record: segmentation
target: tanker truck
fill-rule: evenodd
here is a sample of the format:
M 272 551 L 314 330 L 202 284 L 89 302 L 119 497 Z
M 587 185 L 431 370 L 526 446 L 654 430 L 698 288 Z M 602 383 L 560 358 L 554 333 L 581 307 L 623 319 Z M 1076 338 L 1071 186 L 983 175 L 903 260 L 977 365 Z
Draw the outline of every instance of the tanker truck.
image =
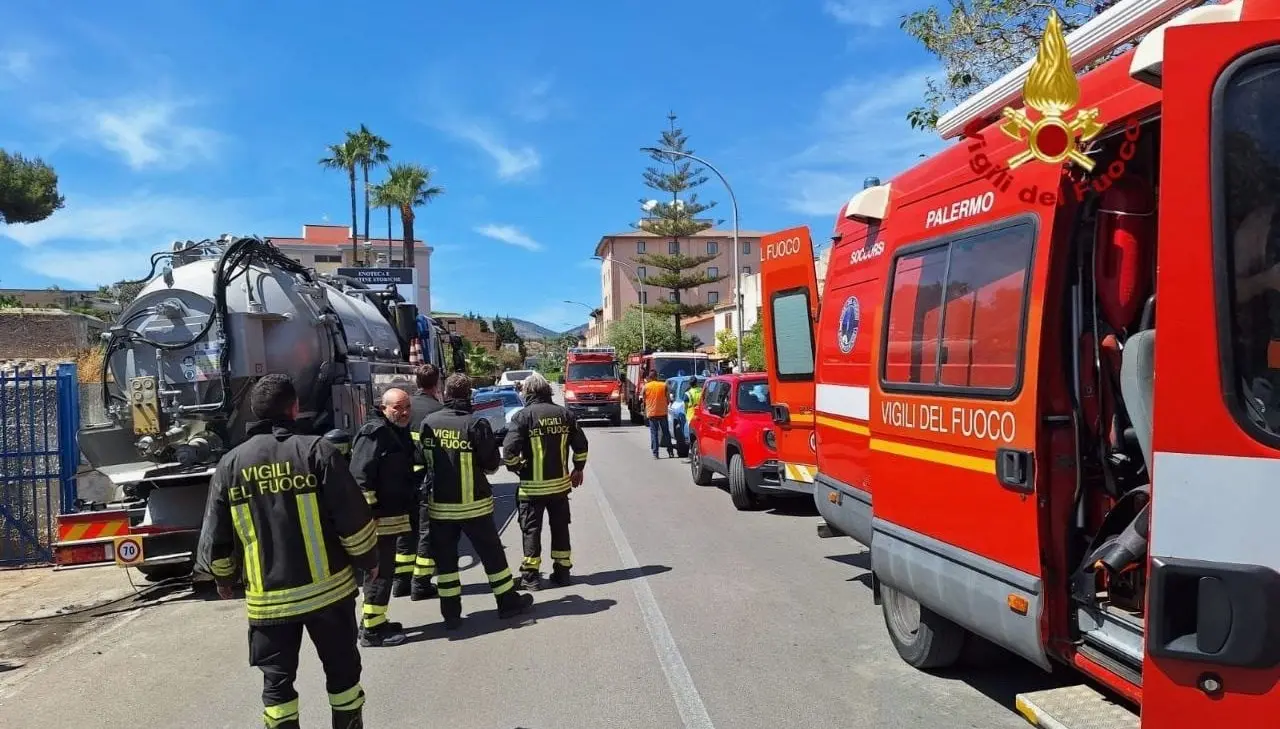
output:
M 252 421 L 247 394 L 257 378 L 270 373 L 290 373 L 299 394 L 299 424 L 303 432 L 322 434 L 337 429 L 354 436 L 388 386 L 412 387 L 413 359 L 435 363 L 445 374 L 465 368 L 461 340 L 397 295 L 393 287 L 378 290 L 346 278 L 321 275 L 295 261 L 261 238 L 224 236 L 216 240 L 176 242 L 170 251 L 153 254 L 146 284 L 105 335 L 105 353 L 98 383 L 92 386 L 104 404 L 106 422 L 84 426 L 79 433 L 79 448 L 91 467 L 111 482 L 114 500 L 103 503 L 77 502 L 77 512 L 59 517 L 59 540 L 54 546 L 55 563 L 62 566 L 114 563 L 137 568 L 151 580 L 207 572 L 207 565 L 197 564 L 197 547 L 210 477 L 221 456 L 244 439 L 247 423 Z

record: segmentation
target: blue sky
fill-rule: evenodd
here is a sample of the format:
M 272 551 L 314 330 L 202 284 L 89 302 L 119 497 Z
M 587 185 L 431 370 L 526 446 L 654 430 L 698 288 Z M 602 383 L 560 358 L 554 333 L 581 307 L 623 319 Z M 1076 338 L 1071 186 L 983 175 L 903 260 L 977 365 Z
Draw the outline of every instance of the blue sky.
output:
M 903 113 L 918 101 L 936 62 L 897 28 L 897 17 L 929 0 L 703 0 L 699 2 L 379 3 L 375 13 L 332 1 L 179 3 L 138 0 L 122 3 L 8 3 L 0 12 L 0 148 L 41 156 L 56 167 L 68 205 L 42 224 L 0 227 L 0 287 L 84 287 L 145 274 L 147 255 L 174 240 L 223 234 L 298 235 L 304 222 L 346 223 L 350 216 L 346 178 L 316 165 L 326 146 L 363 122 L 392 143 L 392 158 L 427 164 L 448 192 L 419 214 L 415 232 L 433 246 L 434 308 L 514 315 L 559 330 L 583 322 L 586 311 L 562 300 L 599 301 L 599 266 L 588 259 L 601 235 L 628 229 L 648 191 L 640 180 L 647 159 L 637 148 L 654 143 L 673 109 L 697 153 L 713 161 L 735 185 L 744 229 L 770 230 L 808 223 L 820 240 L 831 228 L 834 214 L 869 174 L 887 178 L 941 145 L 936 137 L 909 131 Z M 729 200 L 713 177 L 703 190 L 728 222 Z M 373 234 L 384 235 L 386 217 L 374 213 Z

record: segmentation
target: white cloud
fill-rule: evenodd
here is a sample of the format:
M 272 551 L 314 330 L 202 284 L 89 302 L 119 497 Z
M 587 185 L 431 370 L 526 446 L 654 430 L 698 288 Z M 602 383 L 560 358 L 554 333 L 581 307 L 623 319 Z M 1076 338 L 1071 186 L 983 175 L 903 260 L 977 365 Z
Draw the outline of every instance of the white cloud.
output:
M 913 131 L 906 120 L 906 113 L 922 101 L 926 76 L 932 71 L 921 69 L 879 77 L 867 76 L 845 81 L 825 92 L 811 129 L 804 135 L 814 141 L 786 161 L 781 177 L 787 188 L 786 205 L 791 211 L 807 215 L 833 216 L 862 185 L 864 178 L 871 176 L 886 180 L 917 162 L 921 154 L 931 154 L 944 145 L 935 134 Z
M 33 71 L 32 54 L 28 51 L 16 49 L 0 50 L 0 76 L 7 76 L 22 82 L 29 79 Z
M 509 145 L 483 122 L 472 120 L 447 125 L 445 130 L 456 137 L 474 145 L 490 157 L 496 165 L 495 173 L 501 180 L 508 181 L 520 179 L 539 169 L 541 165 L 541 158 L 536 149 L 529 145 Z
M 512 225 L 489 224 L 473 228 L 477 233 L 510 245 L 532 251 L 541 251 L 544 247 L 535 240 Z
M 67 206 L 47 219 L 38 223 L 0 227 L 0 239 L 8 238 L 29 250 L 19 258 L 22 267 L 57 279 L 84 285 L 95 285 L 145 275 L 149 267 L 148 258 L 151 253 L 168 249 L 173 240 L 210 238 L 226 233 L 269 234 L 275 230 L 257 229 L 244 211 L 249 208 L 245 201 L 217 200 L 140 192 L 132 195 L 110 198 L 94 198 L 67 193 Z
M 538 81 L 524 85 L 516 91 L 512 111 L 513 116 L 528 122 L 539 122 L 549 118 L 557 106 L 556 102 L 549 96 L 553 83 L 550 78 L 545 78 Z
M 138 98 L 85 106 L 78 115 L 84 127 L 84 133 L 103 147 L 122 156 L 131 168 L 138 170 L 155 167 L 170 169 L 181 169 L 195 162 L 212 159 L 222 136 L 212 129 L 181 121 L 181 115 L 195 104 L 175 100 Z
M 899 23 L 902 17 L 911 11 L 919 9 L 922 3 L 918 0 L 843 0 L 824 0 L 823 11 L 841 24 L 876 28 Z

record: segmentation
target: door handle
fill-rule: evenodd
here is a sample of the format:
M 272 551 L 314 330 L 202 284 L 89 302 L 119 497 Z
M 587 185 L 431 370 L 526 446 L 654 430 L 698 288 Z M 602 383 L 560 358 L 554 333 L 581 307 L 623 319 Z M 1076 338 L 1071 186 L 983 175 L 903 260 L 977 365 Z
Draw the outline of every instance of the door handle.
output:
M 999 448 L 996 453 L 996 474 L 1002 486 L 1010 490 L 1021 493 L 1031 493 L 1034 489 L 1034 463 L 1033 454 L 1029 451 L 1006 448 Z
M 1163 557 L 1151 557 L 1148 584 L 1148 651 L 1155 657 L 1224 666 L 1267 669 L 1280 665 L 1280 627 L 1273 618 L 1280 603 L 1280 573 L 1266 566 Z
M 771 414 L 773 422 L 780 426 L 785 426 L 790 424 L 790 415 L 788 406 L 785 404 L 773 404 L 771 407 Z

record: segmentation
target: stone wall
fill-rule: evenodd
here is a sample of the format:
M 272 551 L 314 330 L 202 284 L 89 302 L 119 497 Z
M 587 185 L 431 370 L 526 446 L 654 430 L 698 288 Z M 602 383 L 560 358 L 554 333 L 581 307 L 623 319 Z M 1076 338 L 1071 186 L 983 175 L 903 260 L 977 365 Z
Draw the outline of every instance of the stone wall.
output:
M 7 308 L 0 310 L 0 359 L 56 358 L 69 356 L 78 351 L 97 345 L 106 324 L 98 318 L 74 312 L 45 309 Z

